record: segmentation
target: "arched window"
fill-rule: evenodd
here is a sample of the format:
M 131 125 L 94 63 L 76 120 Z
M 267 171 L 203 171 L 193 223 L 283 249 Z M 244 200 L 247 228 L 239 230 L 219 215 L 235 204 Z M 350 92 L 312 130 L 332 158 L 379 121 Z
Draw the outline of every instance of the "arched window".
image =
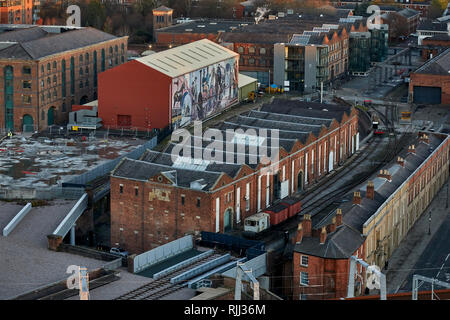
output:
M 109 53 L 112 54 L 113 52 L 113 48 L 111 47 L 109 47 Z
M 49 76 L 47 79 L 47 85 L 50 86 L 51 84 L 51 80 Z
M 50 63 L 47 63 L 47 71 L 49 72 L 51 69 Z
M 119 46 L 115 45 L 115 53 L 118 53 L 118 47 Z
M 41 73 L 44 73 L 44 65 L 42 65 L 41 68 Z
M 88 63 L 89 63 L 89 53 L 86 53 L 85 56 L 85 62 Z
M 53 84 L 56 85 L 57 83 L 57 78 L 55 74 L 53 77 Z
M 83 83 L 81 80 L 79 83 L 79 88 L 83 88 Z
M 57 67 L 57 63 L 55 60 L 53 63 L 53 69 L 56 69 Z
M 55 88 L 53 94 L 54 98 L 58 97 L 57 96 L 57 91 Z
M 79 58 L 79 62 L 82 63 L 83 61 L 83 55 L 80 55 Z
M 90 67 L 86 66 L 85 71 L 86 74 L 90 73 L 89 72 L 89 68 Z
M 124 51 L 124 43 L 121 44 L 121 50 L 123 54 Z
M 83 68 L 80 68 L 79 71 L 80 76 L 83 75 Z
M 124 56 L 122 54 L 121 59 L 121 63 L 124 63 Z
M 243 52 L 244 54 L 244 48 L 242 47 L 238 47 L 238 53 L 242 54 Z

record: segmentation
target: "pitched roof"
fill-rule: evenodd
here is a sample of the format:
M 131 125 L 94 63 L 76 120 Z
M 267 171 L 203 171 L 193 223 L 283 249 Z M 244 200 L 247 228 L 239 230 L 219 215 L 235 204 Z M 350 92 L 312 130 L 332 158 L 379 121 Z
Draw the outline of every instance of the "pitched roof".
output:
M 62 52 L 84 47 L 118 38 L 117 37 L 91 27 L 77 29 L 56 34 L 51 34 L 44 31 L 38 27 L 30 28 L 7 32 L 0 35 L 0 41 L 8 41 L 8 39 L 15 39 L 17 43 L 13 46 L 0 50 L 0 58 L 7 58 L 34 59 L 34 60 Z
M 443 22 L 434 22 L 429 20 L 425 20 L 425 21 L 420 22 L 417 28 L 417 31 L 437 31 L 446 32 L 447 30 L 447 23 Z
M 191 43 L 143 57 L 135 60 L 172 78 L 200 69 L 212 64 L 220 62 L 229 59 L 237 57 L 238 54 L 224 47 L 206 39 L 202 39 Z
M 416 70 L 414 73 L 423 74 L 445 75 L 450 76 L 450 48 L 449 48 L 432 59 L 428 61 Z
M 158 11 L 169 12 L 174 10 L 172 9 L 167 7 L 162 5 L 155 9 L 152 10 L 154 11 Z

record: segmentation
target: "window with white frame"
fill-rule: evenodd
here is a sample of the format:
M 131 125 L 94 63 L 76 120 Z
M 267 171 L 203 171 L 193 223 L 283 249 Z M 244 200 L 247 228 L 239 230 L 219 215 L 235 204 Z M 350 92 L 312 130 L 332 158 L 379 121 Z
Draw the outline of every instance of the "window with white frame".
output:
M 308 274 L 307 272 L 300 272 L 300 284 L 304 286 L 308 286 L 309 285 L 309 281 Z
M 308 265 L 308 256 L 302 255 L 300 261 L 300 265 L 303 266 L 307 267 Z

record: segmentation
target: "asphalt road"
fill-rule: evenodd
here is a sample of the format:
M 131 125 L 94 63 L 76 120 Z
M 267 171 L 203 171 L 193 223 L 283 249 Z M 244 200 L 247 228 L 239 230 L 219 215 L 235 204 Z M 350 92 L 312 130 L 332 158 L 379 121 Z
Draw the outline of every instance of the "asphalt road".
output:
M 412 278 L 415 273 L 426 277 L 438 279 L 438 280 L 450 283 L 450 213 L 447 213 L 447 217 L 422 254 L 409 275 L 408 274 L 406 285 L 405 282 L 399 291 L 411 291 L 412 287 Z M 431 284 L 427 283 L 423 283 L 418 290 L 431 290 Z M 443 288 L 435 286 L 435 289 L 443 289 Z

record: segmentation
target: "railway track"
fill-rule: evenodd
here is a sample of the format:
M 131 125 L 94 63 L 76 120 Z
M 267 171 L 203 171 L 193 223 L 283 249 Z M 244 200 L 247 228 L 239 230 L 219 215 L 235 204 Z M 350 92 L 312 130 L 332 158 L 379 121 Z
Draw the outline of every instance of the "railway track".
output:
M 326 209 L 341 202 L 343 197 L 351 190 L 365 181 L 375 172 L 391 161 L 397 154 L 412 138 L 405 132 L 398 138 L 394 124 L 385 117 L 382 113 L 375 109 L 380 116 L 380 120 L 384 123 L 387 129 L 388 137 L 387 145 L 381 154 L 382 156 L 380 160 L 368 166 L 368 169 L 361 172 L 352 180 L 335 190 L 328 192 L 330 187 L 339 179 L 355 169 L 377 150 L 383 141 L 382 137 L 374 137 L 374 139 L 361 156 L 356 159 L 344 169 L 322 185 L 315 189 L 313 194 L 300 194 L 294 196 L 302 201 L 302 210 L 293 218 L 289 219 L 273 228 L 275 232 L 266 236 L 262 239 L 267 243 L 279 241 L 281 233 L 291 232 L 295 232 L 302 215 L 305 213 L 311 214 L 314 227 L 323 223 L 335 212 Z M 326 193 L 321 198 L 317 195 L 322 193 Z
M 183 288 L 185 284 L 171 284 L 170 279 L 188 270 L 207 262 L 220 257 L 220 254 L 213 254 L 213 255 L 206 257 L 187 267 L 176 270 L 157 280 L 151 282 L 116 298 L 113 300 L 155 300 L 175 292 Z

